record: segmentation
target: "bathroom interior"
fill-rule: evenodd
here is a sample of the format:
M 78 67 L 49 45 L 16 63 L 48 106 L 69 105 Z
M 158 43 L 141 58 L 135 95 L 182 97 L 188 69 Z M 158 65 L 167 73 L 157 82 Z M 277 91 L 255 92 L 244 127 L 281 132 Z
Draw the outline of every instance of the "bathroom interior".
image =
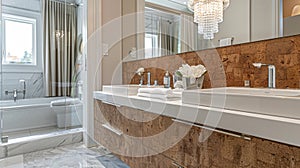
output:
M 221 4 L 221 18 L 216 24 L 207 26 L 207 32 L 198 26 L 202 20 L 196 19 L 197 0 L 27 0 L 1 0 L 1 52 L 0 117 L 1 121 L 0 134 L 0 159 L 36 151 L 78 143 L 82 143 L 87 147 L 101 146 L 108 150 L 121 162 L 132 168 L 147 167 L 282 167 L 300 167 L 300 136 L 296 133 L 300 127 L 300 116 L 297 112 L 300 92 L 300 31 L 298 27 L 300 20 L 300 0 L 212 0 Z M 201 88 L 187 88 L 187 81 L 178 84 L 176 73 L 183 65 L 196 66 L 202 64 L 207 72 L 202 75 Z M 171 100 L 156 98 L 153 94 L 147 97 L 139 95 L 142 90 L 149 92 L 166 91 L 160 87 L 175 87 L 177 82 L 181 96 Z M 142 69 L 141 73 L 136 72 Z
M 18 0 L 14 1 L 6 0 L 1 0 L 1 45 L 0 47 L 2 52 L 0 69 L 1 73 L 0 115 L 1 123 L 0 135 L 1 139 L 1 147 L 8 149 L 6 152 L 0 151 L 1 158 L 26 152 L 30 152 L 39 149 L 32 147 L 28 150 L 22 149 L 31 142 L 31 146 L 44 139 L 48 139 L 40 149 L 55 147 L 59 143 L 53 141 L 63 138 L 64 140 L 69 139 L 75 136 L 74 142 L 78 142 L 82 141 L 83 104 L 82 91 L 82 56 L 84 48 L 83 45 L 84 32 L 83 22 L 84 6 L 83 2 L 74 0 L 66 1 Z M 14 151 L 9 150 L 13 145 L 19 145 L 23 147 Z

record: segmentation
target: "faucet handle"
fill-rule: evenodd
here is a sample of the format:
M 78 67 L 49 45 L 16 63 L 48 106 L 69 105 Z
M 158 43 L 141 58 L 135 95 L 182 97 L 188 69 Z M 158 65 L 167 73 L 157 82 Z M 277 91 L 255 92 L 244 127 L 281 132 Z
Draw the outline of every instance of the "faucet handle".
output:
M 268 64 L 258 63 L 253 63 L 253 66 L 257 68 L 262 68 L 260 67 L 264 66 Z
M 19 82 L 20 83 L 25 83 L 25 80 L 24 79 L 20 79 Z

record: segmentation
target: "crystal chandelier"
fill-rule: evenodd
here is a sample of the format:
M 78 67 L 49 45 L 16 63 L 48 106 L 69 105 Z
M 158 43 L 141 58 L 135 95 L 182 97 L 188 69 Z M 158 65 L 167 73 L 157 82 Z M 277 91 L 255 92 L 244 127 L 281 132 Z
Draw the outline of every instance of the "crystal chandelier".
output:
M 223 20 L 223 12 L 229 5 L 229 0 L 188 0 L 188 5 L 187 3 L 189 10 L 190 10 L 194 12 L 194 20 L 198 25 L 198 33 L 203 34 L 203 38 L 206 39 L 213 39 L 214 37 L 214 33 L 216 33 L 219 31 L 218 24 L 222 22 Z

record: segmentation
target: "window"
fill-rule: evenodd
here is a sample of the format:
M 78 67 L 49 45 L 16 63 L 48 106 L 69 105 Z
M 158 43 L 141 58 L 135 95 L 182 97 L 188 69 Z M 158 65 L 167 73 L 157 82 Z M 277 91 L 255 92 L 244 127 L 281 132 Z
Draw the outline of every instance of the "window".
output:
M 24 17 L 13 15 L 3 14 L 2 20 L 3 26 L 3 51 L 4 55 L 2 60 L 4 65 L 37 65 L 36 57 L 37 53 L 36 48 L 36 19 Z
M 159 56 L 158 39 L 158 35 L 154 34 L 146 33 L 145 36 L 145 58 L 150 58 L 154 57 Z

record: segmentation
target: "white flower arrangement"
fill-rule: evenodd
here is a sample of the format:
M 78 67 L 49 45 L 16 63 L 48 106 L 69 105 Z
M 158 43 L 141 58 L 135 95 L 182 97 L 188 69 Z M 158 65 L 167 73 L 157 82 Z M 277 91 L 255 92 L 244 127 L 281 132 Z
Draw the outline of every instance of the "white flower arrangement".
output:
M 207 71 L 205 67 L 204 66 L 200 64 L 196 66 L 191 66 L 187 64 L 183 64 L 182 67 L 178 68 L 180 69 L 176 71 L 176 75 L 178 80 L 175 84 L 176 84 L 175 86 L 180 88 L 187 89 L 193 89 L 202 88 L 203 81 L 204 79 L 204 75 Z
M 140 76 L 142 76 L 145 71 L 146 70 L 142 67 L 140 68 L 136 71 L 136 75 L 137 74 Z
M 196 66 L 191 66 L 187 64 L 183 64 L 176 73 L 177 76 L 185 78 L 192 78 L 196 79 L 201 77 L 202 76 L 207 72 L 206 68 L 202 65 L 200 64 Z

